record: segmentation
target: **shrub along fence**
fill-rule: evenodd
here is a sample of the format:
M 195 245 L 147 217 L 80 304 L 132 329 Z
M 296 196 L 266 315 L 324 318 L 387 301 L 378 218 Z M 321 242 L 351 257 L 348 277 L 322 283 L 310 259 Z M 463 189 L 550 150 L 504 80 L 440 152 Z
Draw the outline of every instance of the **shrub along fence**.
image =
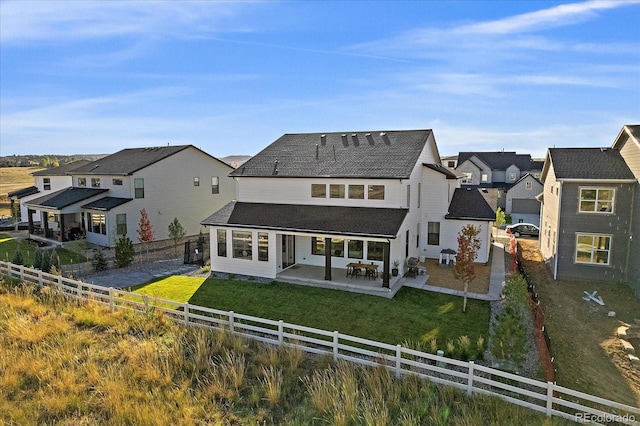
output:
M 583 421 L 599 423 L 616 422 L 628 424 L 639 424 L 635 419 L 640 419 L 640 408 L 634 407 L 559 386 L 552 382 L 542 382 L 476 364 L 472 361 L 466 362 L 406 348 L 401 345 L 392 345 L 340 333 L 307 327 L 280 321 L 266 319 L 184 303 L 155 298 L 122 290 L 94 285 L 10 263 L 0 261 L 0 274 L 42 287 L 56 288 L 60 293 L 72 298 L 89 301 L 106 306 L 112 311 L 123 309 L 144 312 L 159 312 L 180 324 L 213 329 L 224 329 L 241 336 L 274 345 L 296 346 L 305 351 L 318 354 L 331 354 L 336 361 L 340 359 L 368 366 L 382 366 L 394 372 L 397 377 L 410 374 L 441 384 L 458 388 L 469 395 L 478 394 L 492 395 L 539 412 L 575 421 Z

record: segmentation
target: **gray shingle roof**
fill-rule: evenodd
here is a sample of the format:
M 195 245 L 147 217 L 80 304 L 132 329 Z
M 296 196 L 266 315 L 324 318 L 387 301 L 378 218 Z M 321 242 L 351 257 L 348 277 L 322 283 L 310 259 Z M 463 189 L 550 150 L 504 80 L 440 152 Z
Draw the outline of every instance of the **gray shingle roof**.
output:
M 460 152 L 458 158 L 458 165 L 460 165 L 472 157 L 477 157 L 493 170 L 506 170 L 509 166 L 514 165 L 523 171 L 536 170 L 541 170 L 541 164 L 532 160 L 530 154 L 517 154 L 514 152 L 506 152 L 499 151 L 495 152 Z
M 296 134 L 285 134 L 230 174 L 235 177 L 319 177 L 408 178 L 432 132 L 431 130 L 410 130 L 406 131 L 347 132 Z
M 203 225 L 239 227 L 338 235 L 369 237 L 395 238 L 408 211 L 407 209 L 376 208 L 329 206 L 321 206 L 278 204 L 252 203 L 237 202 L 233 201 L 200 223 Z
M 126 203 L 133 200 L 129 198 L 109 197 L 105 197 L 98 200 L 92 202 L 88 204 L 82 206 L 83 209 L 91 209 L 95 210 L 108 211 L 118 206 Z
M 449 206 L 449 212 L 445 217 L 448 219 L 469 219 L 495 221 L 496 217 L 495 212 L 477 188 L 456 188 Z
M 592 180 L 607 179 L 634 179 L 634 176 L 618 150 L 607 148 L 549 148 L 549 154 L 554 171 L 557 179 L 588 179 Z
M 88 175 L 95 174 L 106 175 L 110 174 L 121 175 L 130 175 L 136 172 L 187 148 L 192 145 L 183 145 L 179 146 L 170 146 L 147 148 L 135 148 L 125 149 L 80 167 L 73 170 L 71 174 L 81 174 Z
M 29 195 L 35 194 L 39 192 L 38 188 L 35 186 L 31 186 L 29 187 L 20 189 L 7 193 L 8 197 L 16 197 L 19 199 Z
M 75 169 L 83 166 L 91 162 L 90 160 L 83 159 L 65 164 L 58 167 L 47 169 L 32 173 L 33 176 L 65 176 L 71 171 Z
M 462 176 L 459 176 L 454 172 L 450 169 L 440 164 L 426 164 L 425 162 L 424 166 L 430 169 L 440 173 L 446 176 L 446 179 L 456 179 Z
M 73 204 L 77 203 L 109 190 L 107 189 L 69 187 L 55 192 L 26 202 L 25 204 L 32 206 L 36 206 L 44 208 L 62 209 Z

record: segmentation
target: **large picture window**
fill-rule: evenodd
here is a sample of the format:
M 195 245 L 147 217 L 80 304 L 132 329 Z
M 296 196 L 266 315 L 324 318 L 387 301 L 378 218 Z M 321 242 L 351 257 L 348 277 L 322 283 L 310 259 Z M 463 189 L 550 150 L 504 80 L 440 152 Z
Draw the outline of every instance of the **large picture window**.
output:
M 615 189 L 611 188 L 580 188 L 580 194 L 579 211 L 583 213 L 613 213 L 613 208 L 615 193 Z
M 385 198 L 385 186 L 383 185 L 368 185 L 368 199 L 373 200 L 384 200 Z
M 269 241 L 268 240 L 268 233 L 258 232 L 258 261 L 269 261 L 268 245 Z
M 312 246 L 311 250 L 313 255 L 324 255 L 325 253 L 325 242 L 324 238 L 314 237 L 312 237 Z
M 363 254 L 364 250 L 363 249 L 364 245 L 362 240 L 349 240 L 348 243 L 348 258 L 357 259 L 363 259 Z
M 89 223 L 91 232 L 98 234 L 106 235 L 106 215 L 102 214 L 98 214 L 91 213 L 89 216 Z
M 610 262 L 610 256 L 611 236 L 601 235 L 577 234 L 576 241 L 576 262 L 579 263 L 597 264 L 608 265 Z
M 427 244 L 430 245 L 438 245 L 440 244 L 439 240 L 440 234 L 440 223 L 438 222 L 428 222 L 428 239 Z
M 142 178 L 135 178 L 134 181 L 134 189 L 135 195 L 134 193 L 135 198 L 144 198 L 144 179 Z
M 334 257 L 344 257 L 344 239 L 332 239 L 331 242 L 331 255 Z
M 326 184 L 312 184 L 311 187 L 311 194 L 312 198 L 326 198 Z
M 233 257 L 239 259 L 252 260 L 252 231 L 236 231 L 232 231 L 232 235 Z
M 217 232 L 217 252 L 219 257 L 227 257 L 227 231 L 224 229 L 218 229 Z
M 382 261 L 383 259 L 384 246 L 385 242 L 367 241 L 367 260 L 373 260 Z

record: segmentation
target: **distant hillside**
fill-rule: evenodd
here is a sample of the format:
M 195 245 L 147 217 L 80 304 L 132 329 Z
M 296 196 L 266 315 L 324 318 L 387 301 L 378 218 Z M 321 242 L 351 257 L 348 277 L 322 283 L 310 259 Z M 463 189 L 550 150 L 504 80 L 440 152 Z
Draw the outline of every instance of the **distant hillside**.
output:
M 228 156 L 221 158 L 220 159 L 220 160 L 226 163 L 235 168 L 237 168 L 250 159 L 253 156 L 247 155 L 230 155 L 232 156 Z
M 109 154 L 85 154 L 63 155 L 48 154 L 46 155 L 22 155 L 0 156 L 0 167 L 34 167 L 36 166 L 47 167 L 47 165 L 57 161 L 58 165 L 62 165 L 71 162 L 82 159 L 94 161 L 103 157 Z

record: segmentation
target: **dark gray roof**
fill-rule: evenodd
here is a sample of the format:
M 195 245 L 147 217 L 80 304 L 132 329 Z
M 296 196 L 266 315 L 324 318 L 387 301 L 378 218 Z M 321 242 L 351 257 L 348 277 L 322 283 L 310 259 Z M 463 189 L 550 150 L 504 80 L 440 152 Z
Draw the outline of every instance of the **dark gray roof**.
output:
M 428 164 L 424 163 L 423 166 L 440 173 L 446 176 L 447 179 L 457 179 L 459 176 L 454 172 L 450 169 L 440 164 Z
M 107 175 L 111 174 L 120 175 L 130 175 L 136 172 L 187 148 L 192 145 L 182 145 L 178 146 L 169 146 L 146 148 L 135 148 L 125 149 L 92 162 L 73 170 L 71 174 L 80 174 L 89 175 L 94 174 Z
M 456 188 L 449 207 L 449 212 L 445 217 L 448 219 L 463 219 L 482 220 L 495 221 L 496 217 L 495 212 L 477 188 Z
M 636 140 L 640 141 L 640 125 L 627 125 L 624 127 L 626 127 Z
M 481 160 L 493 170 L 505 170 L 513 164 L 523 171 L 536 170 L 541 170 L 541 165 L 536 161 L 532 161 L 530 154 L 517 154 L 514 152 L 507 152 L 500 151 L 496 152 L 460 152 L 458 156 L 458 167 L 467 160 L 475 156 Z
M 634 179 L 634 176 L 618 150 L 609 148 L 549 148 L 549 154 L 556 179 L 587 179 L 591 180 L 610 179 Z
M 39 192 L 38 188 L 35 186 L 29 186 L 31 187 L 23 188 L 18 190 L 12 191 L 8 193 L 8 197 L 16 197 L 19 199 L 29 195 L 35 194 Z
M 379 178 L 408 178 L 433 131 L 429 130 L 408 130 L 403 131 L 338 132 L 330 133 L 285 134 L 230 174 L 235 177 L 356 177 Z
M 526 173 L 519 178 L 512 186 L 512 187 L 516 185 L 527 178 L 530 177 L 532 178 L 540 184 L 542 185 L 542 182 L 537 177 L 530 173 Z
M 59 210 L 71 205 L 108 191 L 108 189 L 70 187 L 55 192 L 29 201 L 26 204 L 39 207 L 57 209 Z
M 73 162 L 62 165 L 58 167 L 46 169 L 36 172 L 32 173 L 33 176 L 65 176 L 71 171 L 75 169 L 83 166 L 91 162 L 90 160 L 82 159 Z
M 105 197 L 98 200 L 92 202 L 88 204 L 82 206 L 83 209 L 90 209 L 97 210 L 108 211 L 118 206 L 133 200 L 129 198 L 109 197 Z
M 242 227 L 306 233 L 369 237 L 395 238 L 408 211 L 407 209 L 376 208 L 332 206 L 295 205 L 285 204 L 247 203 L 233 201 L 200 223 L 204 225 Z

